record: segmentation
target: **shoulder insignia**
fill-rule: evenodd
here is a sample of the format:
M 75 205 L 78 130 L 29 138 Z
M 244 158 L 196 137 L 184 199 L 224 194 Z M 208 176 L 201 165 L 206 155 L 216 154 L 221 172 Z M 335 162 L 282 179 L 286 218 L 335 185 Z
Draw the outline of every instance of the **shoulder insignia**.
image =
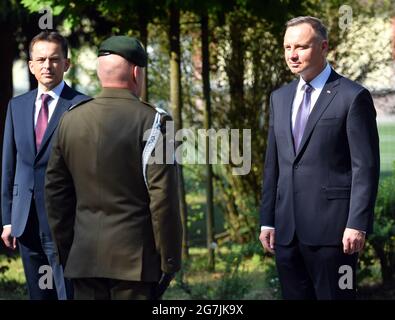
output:
M 154 105 L 142 100 L 140 100 L 142 103 L 152 108 L 160 114 L 163 115 L 168 115 L 168 112 L 162 108 L 158 107 L 157 107 Z

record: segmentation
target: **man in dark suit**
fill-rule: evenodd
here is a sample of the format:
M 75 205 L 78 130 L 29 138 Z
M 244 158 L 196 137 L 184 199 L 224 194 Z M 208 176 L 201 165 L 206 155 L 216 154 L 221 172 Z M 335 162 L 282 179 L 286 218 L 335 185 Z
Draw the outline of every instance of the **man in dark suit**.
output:
M 264 248 L 275 255 L 283 297 L 287 299 L 355 299 L 355 276 L 358 253 L 363 249 L 366 234 L 372 231 L 373 215 L 379 175 L 379 145 L 375 110 L 370 93 L 365 88 L 336 73 L 327 62 L 328 41 L 326 28 L 319 19 L 312 17 L 299 17 L 288 21 L 284 39 L 285 59 L 292 73 L 301 77 L 271 94 L 268 141 L 264 171 L 262 201 L 260 210 L 261 226 L 260 240 Z
M 173 140 L 167 138 L 165 122 L 172 120 L 165 112 L 139 100 L 147 58 L 145 50 L 136 39 L 124 36 L 114 36 L 104 41 L 99 48 L 98 68 L 97 72 L 102 88 L 100 94 L 90 101 L 67 112 L 60 121 L 46 175 L 46 203 L 49 222 L 61 263 L 65 268 L 65 275 L 73 281 L 76 299 L 155 299 L 161 296 L 181 264 L 181 238 L 182 234 L 177 189 L 177 172 L 172 149 Z M 166 163 L 166 150 L 170 153 L 172 161 Z
M 1 205 L 2 203 L 2 221 L 3 225 L 2 240 L 8 248 L 15 249 L 17 239 L 23 263 L 30 299 L 64 299 L 72 297 L 72 289 L 69 282 L 64 280 L 62 267 L 56 262 L 56 257 L 45 210 L 44 193 L 45 172 L 50 153 L 52 136 L 63 113 L 74 104 L 88 98 L 88 97 L 70 88 L 63 80 L 63 74 L 68 70 L 70 62 L 67 56 L 67 41 L 58 32 L 42 32 L 32 39 L 29 49 L 30 55 L 29 68 L 38 81 L 38 88 L 34 90 L 10 100 L 7 113 L 3 144 Z

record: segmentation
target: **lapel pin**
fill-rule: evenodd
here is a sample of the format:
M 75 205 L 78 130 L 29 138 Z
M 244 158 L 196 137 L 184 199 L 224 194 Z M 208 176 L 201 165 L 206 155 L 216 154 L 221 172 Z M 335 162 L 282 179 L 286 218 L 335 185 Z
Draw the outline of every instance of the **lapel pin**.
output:
M 327 93 L 330 94 L 332 92 L 329 90 L 327 90 Z

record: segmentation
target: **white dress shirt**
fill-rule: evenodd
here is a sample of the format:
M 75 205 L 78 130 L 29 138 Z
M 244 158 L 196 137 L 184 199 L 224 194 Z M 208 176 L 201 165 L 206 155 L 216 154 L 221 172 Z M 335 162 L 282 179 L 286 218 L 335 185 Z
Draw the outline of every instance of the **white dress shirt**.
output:
M 62 80 L 58 85 L 51 90 L 47 92 L 44 92 L 39 86 L 35 102 L 34 124 L 34 128 L 36 126 L 38 115 L 41 108 L 42 99 L 41 96 L 43 93 L 48 94 L 53 98 L 49 101 L 48 108 L 48 124 L 51 118 L 51 117 L 54 112 L 60 96 L 65 84 L 66 83 Z M 3 228 L 11 227 L 11 223 L 7 225 L 3 225 Z
M 317 101 L 319 96 L 331 73 L 331 68 L 328 62 L 322 72 L 315 77 L 310 83 L 313 89 L 311 93 L 311 102 L 309 115 L 314 107 L 314 106 Z M 300 76 L 299 82 L 297 86 L 296 93 L 293 101 L 292 110 L 292 130 L 294 129 L 295 121 L 298 110 L 301 105 L 303 99 L 304 91 L 303 87 L 307 82 Z M 267 229 L 274 229 L 274 226 L 261 226 L 261 231 Z
M 42 89 L 38 88 L 38 90 L 35 103 L 34 126 L 36 126 L 38 115 L 41 108 L 42 98 L 41 100 L 41 95 L 44 94 L 48 94 L 53 98 L 49 101 L 48 106 L 48 122 L 49 122 L 57 104 L 61 93 L 64 87 L 65 83 L 63 79 L 58 85 L 51 90 L 45 93 Z

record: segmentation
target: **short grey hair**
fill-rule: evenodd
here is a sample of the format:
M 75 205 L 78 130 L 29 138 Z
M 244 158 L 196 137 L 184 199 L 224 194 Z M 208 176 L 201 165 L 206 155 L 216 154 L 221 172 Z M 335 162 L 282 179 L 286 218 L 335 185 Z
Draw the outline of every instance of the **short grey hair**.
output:
M 328 34 L 326 26 L 323 24 L 321 20 L 315 17 L 309 16 L 300 16 L 294 18 L 290 20 L 286 23 L 286 29 L 293 26 L 299 25 L 305 23 L 309 24 L 315 31 L 317 35 L 318 36 L 324 40 L 328 40 Z

